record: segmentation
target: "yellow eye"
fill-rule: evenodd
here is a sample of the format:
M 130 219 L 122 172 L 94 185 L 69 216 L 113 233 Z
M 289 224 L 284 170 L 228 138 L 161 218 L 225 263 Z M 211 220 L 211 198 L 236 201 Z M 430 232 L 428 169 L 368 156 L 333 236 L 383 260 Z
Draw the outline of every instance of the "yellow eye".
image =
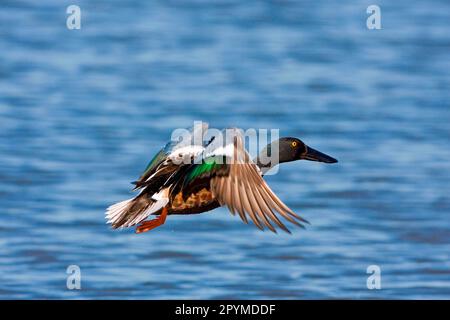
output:
M 296 147 L 297 146 L 297 142 L 295 141 L 291 143 L 292 148 L 293 147 Z

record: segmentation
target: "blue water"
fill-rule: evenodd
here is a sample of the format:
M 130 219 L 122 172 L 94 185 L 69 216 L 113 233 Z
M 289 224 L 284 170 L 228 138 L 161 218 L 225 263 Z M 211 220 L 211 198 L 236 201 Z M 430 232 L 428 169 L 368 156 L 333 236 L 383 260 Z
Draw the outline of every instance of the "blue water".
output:
M 382 30 L 366 29 L 367 7 L 373 1 L 119 1 L 1 0 L 0 11 L 0 299 L 96 299 L 237 298 L 241 299 L 382 298 L 450 298 L 450 144 L 450 3 L 446 1 L 376 1 L 382 11 Z M 339 164 L 331 165 L 302 161 L 283 165 L 278 175 L 267 177 L 268 184 L 288 205 L 312 223 L 305 231 L 294 227 L 292 235 L 261 232 L 221 208 L 196 216 L 170 216 L 164 226 L 142 235 L 135 235 L 133 230 L 113 231 L 104 222 L 104 210 L 109 204 L 131 197 L 129 182 L 136 179 L 154 153 L 169 139 L 173 129 L 192 125 L 194 120 L 208 121 L 212 127 L 280 128 L 283 136 L 298 136 L 311 146 L 339 159 Z M 83 12 L 81 30 L 66 29 L 66 7 L 77 3 Z M 67 266 L 78 265 L 81 269 L 81 290 L 66 289 Z M 378 265 L 381 269 L 381 290 L 367 290 L 367 266 Z

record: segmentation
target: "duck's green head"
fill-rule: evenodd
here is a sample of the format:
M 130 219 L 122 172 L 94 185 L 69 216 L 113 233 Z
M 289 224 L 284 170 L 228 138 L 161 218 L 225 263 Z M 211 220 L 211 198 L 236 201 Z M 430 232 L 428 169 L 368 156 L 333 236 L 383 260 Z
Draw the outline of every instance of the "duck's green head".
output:
M 334 163 L 338 162 L 336 159 L 323 153 L 308 146 L 298 138 L 288 137 L 283 137 L 267 145 L 258 158 L 258 165 L 261 167 L 270 167 L 275 164 L 269 163 L 265 164 L 261 160 L 263 156 L 271 157 L 271 152 L 278 147 L 279 156 L 278 157 L 278 163 L 289 162 L 300 160 L 305 160 L 322 162 L 327 163 Z

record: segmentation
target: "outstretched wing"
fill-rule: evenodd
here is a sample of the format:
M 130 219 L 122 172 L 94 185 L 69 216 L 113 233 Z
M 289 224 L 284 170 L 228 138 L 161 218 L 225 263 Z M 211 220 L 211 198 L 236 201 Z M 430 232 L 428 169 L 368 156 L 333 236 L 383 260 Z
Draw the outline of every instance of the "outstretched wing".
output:
M 202 139 L 208 128 L 208 123 L 202 123 L 201 126 L 195 126 L 187 130 L 182 131 L 178 136 L 173 136 L 171 141 L 166 144 L 153 158 L 149 163 L 146 168 L 137 181 L 133 182 L 136 190 L 151 185 L 160 184 L 168 179 L 173 173 L 177 171 L 184 161 L 188 161 L 202 152 L 204 148 Z
M 280 215 L 292 223 L 297 225 L 303 228 L 302 222 L 307 224 L 307 221 L 296 214 L 290 209 L 279 199 L 262 178 L 259 168 L 253 163 L 243 145 L 243 140 L 241 135 L 237 131 L 232 144 L 216 149 L 216 152 L 211 152 L 211 156 L 205 159 L 203 163 L 191 167 L 186 175 L 185 184 L 192 184 L 201 179 L 210 179 L 210 187 L 214 196 L 222 206 L 225 204 L 234 215 L 236 211 L 244 222 L 248 223 L 247 216 L 249 216 L 256 226 L 262 230 L 265 226 L 275 233 L 276 231 L 275 227 L 271 224 L 273 223 L 288 233 L 288 229 L 276 215 Z
M 161 165 L 166 160 L 167 156 L 165 149 L 166 147 L 160 150 L 152 159 L 147 166 L 144 171 L 141 175 L 138 180 L 133 182 L 134 185 L 135 183 L 135 189 L 138 189 L 143 187 L 147 185 L 146 181 L 147 182 L 149 178 L 150 177 L 154 174 Z

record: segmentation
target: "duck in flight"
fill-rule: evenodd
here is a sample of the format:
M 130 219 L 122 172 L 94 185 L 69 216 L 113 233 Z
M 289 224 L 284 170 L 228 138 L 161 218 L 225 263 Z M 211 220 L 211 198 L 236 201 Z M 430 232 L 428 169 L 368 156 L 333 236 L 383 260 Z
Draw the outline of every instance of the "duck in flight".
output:
M 164 224 L 168 215 L 181 214 L 196 214 L 212 210 L 221 206 L 227 206 L 233 215 L 237 214 L 247 224 L 249 217 L 260 230 L 266 228 L 276 233 L 276 226 L 289 233 L 290 231 L 279 218 L 280 216 L 301 228 L 307 221 L 295 213 L 280 200 L 263 179 L 264 173 L 277 164 L 299 160 L 308 160 L 335 164 L 337 160 L 308 146 L 298 139 L 291 137 L 284 137 L 268 144 L 255 160 L 251 160 L 244 146 L 242 134 L 236 129 L 230 143 L 216 142 L 212 138 L 208 143 L 192 144 L 170 142 L 156 154 L 138 180 L 134 182 L 135 186 L 134 190 L 141 190 L 137 197 L 111 205 L 106 212 L 106 218 L 114 229 L 136 226 L 136 233 L 146 232 Z M 269 154 L 278 147 L 278 163 L 262 161 L 262 154 Z M 155 219 L 145 220 L 152 215 L 157 215 Z M 179 161 L 187 159 L 191 161 Z

